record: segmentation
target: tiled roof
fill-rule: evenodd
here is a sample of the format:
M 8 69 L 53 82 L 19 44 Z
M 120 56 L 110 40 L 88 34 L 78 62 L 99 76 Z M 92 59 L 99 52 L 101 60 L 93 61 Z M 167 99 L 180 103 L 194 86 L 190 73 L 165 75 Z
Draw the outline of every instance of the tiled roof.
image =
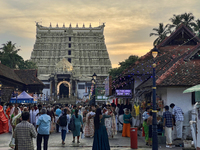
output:
M 174 37 L 179 33 L 184 30 L 184 32 L 185 32 L 192 37 L 193 37 L 193 40 L 197 42 L 200 42 L 200 40 L 198 36 L 197 36 L 191 31 L 183 24 L 182 24 L 174 31 L 176 32 L 174 32 L 168 37 L 164 40 L 158 45 L 158 48 L 162 46 L 165 46 L 169 40 L 170 41 L 172 38 L 176 38 Z
M 156 72 L 156 85 L 159 86 L 192 86 L 200 83 L 200 69 L 196 69 L 200 67 L 200 60 L 196 60 L 184 61 L 188 54 L 190 54 L 196 47 L 195 45 L 194 49 L 189 50 L 188 53 L 186 52 L 177 57 L 172 59 L 167 64 L 166 62 L 165 67 L 161 68 L 156 67 L 157 71 Z M 141 89 L 143 88 L 152 86 L 152 78 L 149 79 L 138 86 L 137 89 Z
M 157 86 L 188 86 L 192 85 L 199 84 L 200 78 L 199 79 L 200 69 L 196 69 L 200 67 L 200 60 L 191 60 L 190 58 L 194 56 L 200 49 L 200 39 L 193 33 L 184 25 L 182 23 L 179 28 L 168 37 L 160 44 L 157 47 L 160 52 L 156 59 L 156 82 Z M 146 76 L 150 78 L 148 79 L 138 86 L 136 90 L 151 86 L 152 86 L 152 69 L 153 59 L 150 52 L 142 57 L 123 72 L 118 78 L 113 81 L 113 87 L 118 88 L 122 87 L 126 84 L 133 80 L 133 78 L 140 76 Z M 180 38 L 184 44 L 176 45 L 172 44 L 178 43 Z M 184 32 L 184 37 L 183 35 Z
M 173 85 L 180 86 L 193 86 L 197 84 L 200 84 L 200 69 L 196 69 L 200 67 L 200 60 L 193 60 L 186 62 L 182 59 L 175 65 L 175 69 L 169 72 L 169 75 L 165 77 L 165 79 L 161 82 L 160 83 L 158 79 L 157 81 L 159 86 Z
M 156 59 L 156 65 L 157 63 L 156 72 L 158 72 L 162 70 L 162 72 L 165 72 L 170 65 L 172 63 L 179 58 L 184 54 L 186 55 L 187 54 L 195 48 L 197 46 L 191 46 L 186 45 L 182 46 L 172 46 L 160 47 L 159 50 L 160 52 Z M 139 63 L 134 64 L 133 66 L 124 72 L 124 75 L 117 79 L 113 82 L 113 86 L 121 86 L 123 79 L 125 80 L 124 76 L 132 76 L 130 77 L 133 78 L 136 76 L 152 75 L 152 69 L 153 60 L 152 56 L 148 56 L 143 59 L 138 61 Z M 152 82 L 151 83 L 152 85 Z
M 13 80 L 26 85 L 44 85 L 37 77 L 37 70 L 14 70 L 0 63 L 0 76 L 6 78 Z
M 29 70 L 14 70 L 14 71 L 19 77 L 26 85 L 33 85 L 34 83 L 34 85 L 38 84 L 36 85 L 40 84 L 44 84 L 37 78 L 37 70 L 31 69 L 27 69 Z
M 13 80 L 21 83 L 25 83 L 15 74 L 14 70 L 6 66 L 1 63 L 0 64 L 0 76 Z

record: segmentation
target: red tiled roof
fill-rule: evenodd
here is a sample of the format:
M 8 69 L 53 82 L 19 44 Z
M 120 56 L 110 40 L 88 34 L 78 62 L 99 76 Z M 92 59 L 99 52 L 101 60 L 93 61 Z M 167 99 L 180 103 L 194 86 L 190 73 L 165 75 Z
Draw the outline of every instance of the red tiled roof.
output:
M 6 66 L 1 63 L 0 64 L 0 76 L 13 80 L 21 83 L 25 83 L 15 74 L 14 70 Z
M 166 43 L 173 38 L 174 38 L 177 33 L 184 29 L 186 33 L 187 32 L 189 34 L 191 35 L 189 36 L 195 37 L 193 39 L 198 42 L 200 42 L 200 40 L 198 36 L 197 36 L 191 31 L 183 24 L 182 24 L 174 31 L 176 32 L 174 32 L 168 37 L 160 43 L 157 47 L 158 48 L 162 46 L 165 46 Z
M 30 85 L 37 85 L 39 84 L 44 85 L 37 77 L 37 70 L 14 70 L 0 63 L 0 76 L 10 79 L 14 81 L 16 81 L 23 84 Z
M 196 52 L 200 50 L 200 39 L 193 34 L 186 26 L 182 25 L 178 27 L 178 29 L 162 42 L 158 47 L 158 48 L 160 52 L 156 59 L 156 63 L 157 65 L 156 70 L 157 74 L 156 79 L 157 85 L 162 86 L 177 85 L 181 85 L 181 83 L 184 85 L 189 85 L 193 83 L 192 81 L 188 80 L 184 80 L 184 82 L 181 81 L 186 78 L 182 77 L 179 81 L 176 75 L 182 73 L 180 72 L 176 72 L 176 71 L 178 67 L 180 68 L 181 66 L 182 70 L 190 70 L 193 68 L 186 68 L 189 67 L 184 64 L 188 62 L 183 61 L 190 58 L 196 53 Z M 135 76 L 140 76 L 147 75 L 151 76 L 152 72 L 152 69 L 153 59 L 150 52 L 147 53 L 147 54 L 142 57 L 136 62 L 124 71 L 122 75 L 116 79 L 113 83 L 113 87 L 120 87 L 124 85 L 122 84 L 127 84 L 124 82 L 129 82 Z M 188 33 L 185 33 L 188 35 L 194 40 L 192 44 L 198 43 L 196 44 L 198 45 L 164 45 L 169 41 L 167 40 L 171 40 L 175 37 L 172 36 L 178 36 L 176 35 L 183 31 Z M 148 86 L 152 86 L 152 79 L 150 78 L 150 79 L 141 84 L 137 89 L 142 88 Z M 194 61 L 197 65 L 198 60 L 194 60 L 193 63 Z M 127 80 L 126 76 L 129 76 L 129 79 Z M 188 76 L 188 79 L 192 79 L 192 78 Z M 196 79 L 194 83 L 197 83 Z M 174 74 L 175 71 L 176 73 Z
M 33 69 L 29 69 L 27 70 L 14 70 L 14 71 L 19 77 L 26 85 L 41 84 L 43 85 L 43 83 L 38 79 L 36 75 L 37 75 L 37 70 Z

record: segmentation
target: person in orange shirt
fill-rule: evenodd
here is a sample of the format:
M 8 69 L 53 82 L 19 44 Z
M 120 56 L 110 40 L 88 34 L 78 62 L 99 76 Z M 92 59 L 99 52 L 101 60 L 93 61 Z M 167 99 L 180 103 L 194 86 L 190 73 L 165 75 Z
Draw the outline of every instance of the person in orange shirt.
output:
M 10 102 L 9 106 L 6 111 L 6 115 L 9 121 L 9 132 L 12 132 L 12 127 L 10 123 L 10 118 L 11 114 L 10 113 L 13 106 Z
M 7 133 L 9 128 L 8 125 L 8 118 L 5 116 L 4 111 L 2 106 L 0 104 L 0 134 L 3 133 Z

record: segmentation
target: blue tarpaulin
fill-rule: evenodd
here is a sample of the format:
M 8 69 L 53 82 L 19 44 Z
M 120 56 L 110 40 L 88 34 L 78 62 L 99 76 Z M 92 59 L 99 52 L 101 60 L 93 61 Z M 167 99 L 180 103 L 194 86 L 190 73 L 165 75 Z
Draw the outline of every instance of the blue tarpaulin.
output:
M 28 93 L 27 94 L 24 90 L 19 96 L 11 98 L 10 101 L 10 103 L 37 103 L 37 101 L 35 101 L 34 102 L 33 97 L 31 97 Z

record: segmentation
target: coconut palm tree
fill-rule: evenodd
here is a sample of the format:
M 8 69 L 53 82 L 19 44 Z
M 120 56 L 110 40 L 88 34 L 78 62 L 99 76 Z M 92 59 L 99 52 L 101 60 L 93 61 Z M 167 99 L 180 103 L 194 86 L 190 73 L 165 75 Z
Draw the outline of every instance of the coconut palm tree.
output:
M 168 24 L 164 26 L 164 24 L 163 23 L 159 23 L 159 27 L 157 28 L 153 28 L 154 31 L 156 31 L 156 33 L 150 33 L 150 36 L 154 36 L 152 35 L 157 36 L 158 36 L 154 42 L 153 45 L 155 46 L 159 44 L 166 38 L 169 33 L 171 33 L 168 27 L 170 25 Z
M 194 19 L 194 17 L 192 13 L 185 13 L 181 15 L 181 18 L 182 22 L 186 27 L 191 28 L 191 24 L 193 23 Z
M 0 48 L 0 57 L 1 63 L 11 68 L 15 68 L 20 65 L 21 62 L 23 62 L 23 58 L 17 54 L 20 50 L 21 49 L 17 49 L 15 45 L 16 45 L 14 42 L 14 44 L 10 41 L 9 41 L 5 44 L 1 44 L 4 46 Z
M 171 30 L 173 28 L 177 28 L 182 22 L 182 20 L 181 15 L 176 15 L 174 14 L 172 18 L 168 19 L 173 23 L 169 25 L 169 30 Z
M 33 62 L 28 60 L 24 61 L 22 57 L 21 56 L 17 54 L 20 50 L 21 49 L 17 49 L 15 45 L 17 44 L 15 42 L 14 44 L 10 41 L 9 41 L 5 44 L 1 44 L 4 46 L 0 48 L 0 59 L 1 63 L 13 69 L 35 69 L 37 68 L 36 63 Z
M 200 33 L 199 35 L 200 29 L 200 20 L 198 18 L 195 22 L 196 23 L 192 22 L 194 23 L 191 23 L 191 27 L 192 26 L 195 33 L 198 34 L 199 39 L 200 37 Z
M 192 31 L 193 31 L 191 26 L 192 26 L 194 19 L 194 17 L 192 13 L 186 13 L 179 15 L 175 15 L 174 13 L 173 18 L 168 19 L 173 23 L 169 26 L 169 30 L 172 30 L 174 27 L 175 29 L 179 27 L 179 25 L 183 24 L 187 27 Z

